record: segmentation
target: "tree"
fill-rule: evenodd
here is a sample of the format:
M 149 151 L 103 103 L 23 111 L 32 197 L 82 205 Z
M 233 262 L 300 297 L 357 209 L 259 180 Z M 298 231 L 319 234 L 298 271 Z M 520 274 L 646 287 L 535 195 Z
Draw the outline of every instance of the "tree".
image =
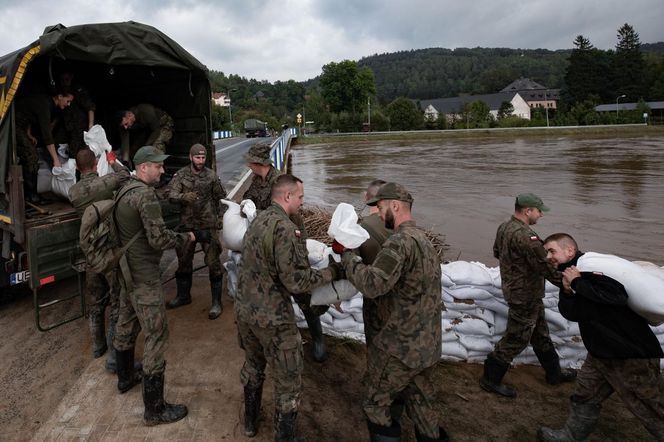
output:
M 404 97 L 399 97 L 387 106 L 387 115 L 390 120 L 390 126 L 391 130 L 416 130 L 422 128 L 424 121 L 423 115 L 412 100 Z
M 593 99 L 600 102 L 605 95 L 608 88 L 608 82 L 609 62 L 607 53 L 597 49 L 591 44 L 589 40 L 581 35 L 578 35 L 574 41 L 574 48 L 569 58 L 569 63 L 565 75 L 565 84 L 561 92 L 561 96 L 564 108 L 570 108 L 575 104 L 589 99 Z
M 474 101 L 474 102 L 467 104 L 468 110 L 468 126 L 474 128 L 482 128 L 489 127 L 492 121 L 489 105 L 482 101 Z
M 511 102 L 507 101 L 503 101 L 501 104 L 497 114 L 498 120 L 501 120 L 506 118 L 512 115 L 514 111 L 514 108 Z
M 376 95 L 376 90 L 374 76 L 373 72 L 367 67 L 359 67 L 355 61 L 345 60 L 339 63 L 333 62 L 323 66 L 323 72 L 320 78 L 320 82 L 321 94 L 328 104 L 330 111 L 335 112 L 346 112 L 355 113 L 361 111 L 366 103 L 368 97 Z
M 627 100 L 636 101 L 640 98 L 647 98 L 647 89 L 644 81 L 645 77 L 645 61 L 640 50 L 640 42 L 638 34 L 631 25 L 625 23 L 618 31 L 618 40 L 612 66 L 613 76 L 613 89 L 615 97 L 624 93 L 627 97 Z

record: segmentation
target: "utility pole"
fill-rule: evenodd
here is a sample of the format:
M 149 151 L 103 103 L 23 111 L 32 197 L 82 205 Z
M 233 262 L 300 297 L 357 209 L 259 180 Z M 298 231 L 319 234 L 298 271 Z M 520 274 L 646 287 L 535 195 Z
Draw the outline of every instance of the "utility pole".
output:
M 368 97 L 367 106 L 368 104 L 368 121 L 369 131 L 371 131 L 371 112 L 370 97 Z

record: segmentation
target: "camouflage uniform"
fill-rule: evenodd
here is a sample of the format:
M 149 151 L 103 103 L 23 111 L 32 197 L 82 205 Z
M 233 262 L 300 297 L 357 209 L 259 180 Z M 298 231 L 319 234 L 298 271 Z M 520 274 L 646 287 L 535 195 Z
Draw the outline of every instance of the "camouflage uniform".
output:
M 306 245 L 300 236 L 300 231 L 279 205 L 274 204 L 259 213 L 250 226 L 244 238 L 242 266 L 240 270 L 237 296 L 235 302 L 235 310 L 241 348 L 245 349 L 245 362 L 241 371 L 242 385 L 262 385 L 266 362 L 269 362 L 274 371 L 274 381 L 275 407 L 278 412 L 285 414 L 296 411 L 300 400 L 303 361 L 301 337 L 296 327 L 294 313 L 291 301 L 291 294 L 303 293 L 333 280 L 333 273 L 331 269 L 316 270 L 311 268 L 308 262 Z
M 28 136 L 28 128 L 34 137 L 40 140 L 44 145 L 55 144 L 52 132 L 50 125 L 56 108 L 52 98 L 47 95 L 31 95 L 17 100 L 15 121 L 16 129 L 17 154 L 26 172 L 36 174 L 39 168 L 39 157 L 37 151 L 37 147 L 33 145 Z
M 129 109 L 135 115 L 136 120 L 132 127 L 127 130 L 121 128 L 121 152 L 128 153 L 131 158 L 138 148 L 145 145 L 153 146 L 163 152 L 166 152 L 166 146 L 173 137 L 173 131 L 174 123 L 173 118 L 164 111 L 150 104 L 139 104 Z M 130 131 L 132 136 L 130 140 Z
M 272 167 L 264 179 L 259 176 L 254 176 L 252 183 L 244 194 L 242 199 L 249 199 L 253 201 L 256 206 L 257 210 L 264 210 L 271 206 L 271 189 L 273 184 L 282 173 Z
M 496 345 L 492 355 L 504 364 L 510 364 L 515 357 L 525 349 L 529 342 L 537 353 L 546 353 L 554 350 L 544 313 L 543 299 L 545 290 L 545 278 L 557 285 L 561 286 L 561 274 L 546 260 L 546 252 L 538 235 L 523 222 L 512 216 L 510 220 L 505 222 L 498 228 L 493 248 L 494 256 L 499 259 L 503 294 L 509 306 L 507 329 L 504 335 Z
M 423 231 L 416 227 L 414 220 L 400 223 L 398 230 L 387 239 L 372 266 L 366 266 L 354 253 L 344 252 L 342 259 L 347 278 L 367 297 L 375 299 L 379 320 L 380 328 L 372 341 L 376 350 L 368 353 L 367 397 L 364 403 L 364 411 L 369 421 L 384 427 L 392 426 L 390 407 L 397 396 L 404 392 L 407 412 L 413 421 L 419 433 L 437 440 L 439 433 L 437 413 L 433 407 L 434 387 L 430 381 L 431 371 L 441 356 L 441 270 L 439 260 L 435 250 Z
M 119 317 L 113 346 L 120 351 L 133 349 L 138 332 L 142 329 L 145 336 L 143 360 L 143 372 L 149 376 L 163 374 L 165 367 L 164 352 L 167 344 L 168 334 L 164 301 L 160 278 L 159 265 L 162 251 L 171 248 L 181 248 L 188 239 L 187 234 L 174 232 L 166 228 L 163 218 L 160 205 L 153 188 L 133 176 L 126 186 L 139 184 L 138 188 L 127 192 L 116 206 L 116 216 L 121 243 L 126 244 L 138 231 L 142 232 L 126 252 L 128 272 L 122 270 L 121 279 L 123 289 L 120 294 Z
M 63 110 L 63 118 L 64 128 L 68 134 L 69 158 L 75 158 L 79 150 L 86 147 L 83 136 L 83 132 L 87 130 L 89 126 L 89 117 L 88 115 L 90 111 L 95 112 L 96 106 L 92 100 L 87 90 L 83 87 L 75 84 L 72 88 L 75 98 L 71 105 Z

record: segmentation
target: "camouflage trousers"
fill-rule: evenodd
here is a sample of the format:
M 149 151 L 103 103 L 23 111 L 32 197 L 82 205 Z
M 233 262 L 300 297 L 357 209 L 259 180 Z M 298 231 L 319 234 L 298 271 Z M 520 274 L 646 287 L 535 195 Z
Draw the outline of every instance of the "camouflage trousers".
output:
M 651 434 L 661 437 L 664 433 L 664 380 L 660 373 L 660 359 L 605 359 L 595 358 L 589 354 L 577 375 L 576 386 L 571 398 L 572 403 L 579 403 L 594 404 L 600 406 L 615 391 L 620 397 L 626 406 L 644 425 Z
M 422 368 L 410 368 L 398 359 L 375 347 L 368 355 L 368 367 L 366 379 L 367 395 L 362 407 L 369 421 L 382 426 L 390 427 L 392 423 L 390 408 L 395 399 L 399 396 L 403 397 L 405 404 L 405 411 L 421 434 L 437 440 L 439 433 L 438 415 L 433 405 L 435 401 L 435 389 L 430 379 L 434 367 Z
M 380 330 L 382 325 L 378 315 L 378 306 L 375 300 L 370 298 L 364 297 L 362 310 L 366 345 L 367 345 L 367 350 L 372 343 L 374 338 Z
M 221 245 L 219 241 L 219 230 L 211 230 L 211 239 L 210 243 L 201 243 L 204 254 L 204 262 L 208 267 L 210 280 L 214 280 L 223 275 L 220 257 L 221 251 Z M 196 242 L 187 242 L 182 249 L 176 249 L 178 260 L 178 267 L 177 272 L 189 274 L 193 272 L 193 260 Z
M 36 146 L 32 144 L 27 132 L 27 128 L 21 128 L 17 127 L 16 134 L 16 138 L 17 154 L 23 167 L 25 172 L 33 174 L 37 173 L 39 169 L 39 158 Z
M 169 335 L 166 316 L 163 293 L 160 280 L 138 283 L 134 283 L 132 291 L 128 292 L 123 278 L 118 278 L 122 281 L 119 302 L 119 312 L 113 344 L 116 349 L 122 351 L 132 349 L 135 345 L 138 334 L 142 329 L 144 334 L 143 371 L 146 375 L 157 375 L 163 373 L 165 369 L 165 360 L 164 356 Z
M 171 116 L 165 114 L 160 117 L 160 131 L 157 137 L 152 144 L 155 147 L 163 152 L 166 152 L 166 145 L 169 143 L 173 136 L 173 132 L 174 122 Z
M 303 350 L 301 337 L 295 324 L 285 324 L 280 326 L 265 328 L 252 324 L 247 323 L 238 319 L 237 323 L 240 346 L 245 350 L 245 361 L 240 373 L 242 385 L 258 385 L 262 383 L 265 377 L 265 367 L 268 362 L 272 368 L 274 388 L 274 401 L 276 410 L 282 413 L 297 411 L 300 401 L 302 386 L 303 358 Z
M 553 348 L 553 344 L 550 338 L 548 326 L 545 317 L 543 300 L 539 298 L 530 303 L 522 304 L 510 304 L 509 308 L 506 332 L 494 348 L 493 355 L 499 360 L 509 365 L 514 358 L 524 350 L 530 343 L 534 349 L 542 352 L 546 352 Z
M 86 287 L 88 311 L 89 315 L 103 315 L 106 307 L 110 305 L 110 318 L 111 322 L 117 321 L 119 302 L 119 293 L 120 289 L 117 277 L 117 271 L 113 271 L 106 275 L 99 274 L 88 270 L 86 272 Z

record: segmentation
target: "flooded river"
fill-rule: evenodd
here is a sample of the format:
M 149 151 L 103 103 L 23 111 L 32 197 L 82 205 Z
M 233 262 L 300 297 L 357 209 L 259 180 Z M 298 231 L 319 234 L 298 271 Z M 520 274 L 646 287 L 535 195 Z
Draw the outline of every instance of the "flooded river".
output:
M 533 228 L 543 237 L 558 231 L 568 232 L 576 238 L 582 250 L 616 254 L 628 259 L 651 261 L 664 266 L 664 137 L 622 138 L 596 138 L 554 137 L 548 138 L 481 138 L 427 141 L 365 141 L 297 146 L 293 149 L 293 172 L 305 182 L 305 205 L 321 205 L 332 210 L 340 201 L 350 203 L 359 208 L 363 206 L 363 192 L 369 182 L 376 178 L 403 183 L 414 197 L 413 212 L 418 224 L 443 234 L 451 248 L 445 259 L 480 261 L 492 266 L 498 265 L 492 254 L 492 246 L 497 226 L 511 215 L 516 194 L 527 191 L 537 193 L 551 209 Z

